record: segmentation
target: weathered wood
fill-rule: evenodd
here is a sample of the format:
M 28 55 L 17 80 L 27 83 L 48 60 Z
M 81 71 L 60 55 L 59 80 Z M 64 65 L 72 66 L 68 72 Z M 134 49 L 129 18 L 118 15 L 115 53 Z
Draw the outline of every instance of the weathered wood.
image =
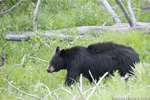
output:
M 22 3 L 23 0 L 20 0 L 19 2 L 9 9 L 3 12 L 0 12 L 0 15 L 5 14 L 9 12 Z M 3 0 L 1 0 L 1 1 L 2 1 Z
M 150 10 L 150 4 L 146 4 L 141 6 L 142 10 Z
M 149 33 L 150 29 L 150 23 L 138 22 L 136 22 L 136 27 L 132 28 L 130 26 L 128 23 L 118 23 L 112 26 L 84 26 L 68 29 L 54 30 L 50 31 L 46 31 L 43 33 L 41 33 L 41 37 L 46 37 L 48 38 L 55 37 L 53 38 L 57 37 L 64 38 L 66 40 L 70 38 L 72 38 L 72 36 L 71 35 L 67 35 L 70 34 L 67 32 L 74 30 L 74 29 L 78 31 L 76 34 L 77 34 L 76 37 L 81 38 L 82 38 L 83 35 L 86 34 L 90 33 L 92 29 L 93 30 L 96 31 L 100 33 L 102 30 L 113 31 L 117 31 L 122 32 L 132 30 L 139 30 L 148 31 Z M 5 37 L 6 40 L 13 41 L 28 40 L 34 35 L 35 35 L 33 31 L 26 31 L 22 33 L 19 34 L 21 35 L 16 35 L 15 32 L 9 32 Z M 66 31 L 65 33 L 61 31 Z M 68 30 L 70 31 L 67 31 Z
M 3 51 L 1 59 L 2 61 L 2 71 L 1 76 L 5 75 L 4 74 L 4 69 L 5 59 L 5 55 Z
M 128 5 L 128 9 L 130 13 L 133 23 L 136 22 L 136 19 L 133 11 L 131 5 L 131 0 L 126 0 Z
M 116 23 L 121 23 L 121 21 L 117 15 L 109 4 L 106 0 L 100 0 L 100 2 L 102 2 L 105 7 L 110 14 L 112 16 Z
M 125 16 L 128 21 L 128 23 L 129 23 L 131 27 L 135 26 L 135 25 L 131 19 L 125 7 L 124 8 L 124 4 L 120 1 L 122 0 L 116 0 L 117 3 L 120 7 Z

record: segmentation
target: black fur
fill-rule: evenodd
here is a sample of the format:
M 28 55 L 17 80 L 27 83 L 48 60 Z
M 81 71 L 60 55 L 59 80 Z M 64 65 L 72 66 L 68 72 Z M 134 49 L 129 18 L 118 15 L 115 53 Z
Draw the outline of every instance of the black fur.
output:
M 74 47 L 64 50 L 64 49 L 60 51 L 59 48 L 60 47 L 57 47 L 55 55 L 52 58 L 50 62 L 50 65 L 48 69 L 52 66 L 53 66 L 55 70 L 52 72 L 58 71 L 61 69 L 67 69 L 67 74 L 65 82 L 66 85 L 71 85 L 77 78 L 81 73 L 87 78 L 88 78 L 91 83 L 92 81 L 91 77 L 89 74 L 89 70 L 90 70 L 94 78 L 94 79 L 98 80 L 100 76 L 102 76 L 105 72 L 109 72 L 109 74 L 113 74 L 113 71 L 118 70 L 121 76 L 123 76 L 127 73 L 131 73 L 132 69 L 131 66 L 134 67 L 134 64 L 138 62 L 139 62 L 139 55 L 130 47 L 118 44 L 111 42 L 106 42 L 102 43 L 92 44 L 87 47 L 78 46 Z M 50 72 L 49 70 L 46 71 Z

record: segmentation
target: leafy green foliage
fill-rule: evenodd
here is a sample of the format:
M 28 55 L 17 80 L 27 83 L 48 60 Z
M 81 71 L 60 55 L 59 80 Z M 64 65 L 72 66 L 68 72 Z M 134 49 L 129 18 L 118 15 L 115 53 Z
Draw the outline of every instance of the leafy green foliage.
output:
M 77 26 L 89 25 L 101 25 L 110 17 L 111 17 L 109 13 L 105 10 L 107 9 L 102 8 L 102 4 L 100 1 L 96 0 L 44 0 L 42 4 L 41 5 L 38 18 L 38 29 L 42 30 L 57 29 L 65 28 L 69 28 Z M 32 30 L 33 28 L 33 15 L 37 1 L 33 0 L 24 0 L 22 3 L 10 12 L 4 15 L 1 15 L 0 22 L 0 28 L 4 27 L 8 31 L 16 31 L 17 33 L 20 31 L 28 30 Z M 133 9 L 135 13 L 135 17 L 136 17 L 138 21 L 143 21 L 150 22 L 149 17 L 150 19 L 149 12 L 147 11 L 141 11 L 140 9 L 142 4 L 146 3 L 146 0 L 141 1 L 139 0 L 133 0 L 132 3 Z M 2 7 L 4 10 L 9 8 L 16 4 L 18 0 L 6 0 L 1 3 Z M 118 6 L 114 9 L 118 16 L 123 15 L 121 10 Z M 106 24 L 109 25 L 113 25 L 114 23 L 113 19 L 112 19 Z M 127 21 L 124 16 L 119 17 L 121 18 L 122 22 L 127 22 Z M 111 4 L 116 4 L 114 0 L 109 0 L 107 1 Z M 10 20 L 7 21 L 7 25 L 4 26 L 3 23 L 5 23 L 6 18 Z M 126 5 L 127 5 L 125 1 L 122 2 Z M 1 12 L 3 11 L 2 9 Z
M 40 58 L 44 60 L 49 61 L 55 52 L 55 48 L 60 45 L 60 49 L 67 48 L 78 45 L 87 46 L 92 43 L 107 41 L 111 41 L 133 47 L 139 54 L 140 56 L 141 63 L 137 64 L 134 71 L 136 76 L 129 77 L 128 81 L 122 81 L 120 77 L 116 71 L 113 76 L 108 77 L 103 80 L 100 85 L 102 87 L 98 89 L 102 92 L 100 93 L 96 90 L 90 98 L 91 100 L 96 99 L 102 99 L 107 100 L 105 99 L 111 100 L 112 98 L 123 97 L 149 97 L 150 89 L 146 86 L 150 85 L 150 64 L 149 66 L 150 60 L 149 58 L 150 54 L 150 46 L 149 41 L 150 43 L 150 38 L 149 34 L 144 34 L 139 31 L 131 31 L 122 33 L 112 32 L 107 32 L 107 31 L 100 34 L 93 31 L 90 35 L 86 35 L 82 38 L 78 40 L 75 36 L 69 41 L 67 41 L 57 37 L 49 39 L 45 38 L 40 38 L 39 34 L 35 35 L 32 39 L 28 41 L 12 42 L 6 42 L 6 46 L 0 49 L 0 50 L 5 52 L 6 57 L 5 72 L 5 77 L 11 68 L 11 67 L 17 64 L 21 64 L 22 58 L 25 54 L 35 57 Z M 40 97 L 44 98 L 48 93 L 47 89 L 40 84 L 46 85 L 51 91 L 58 89 L 60 85 L 71 92 L 77 99 L 81 99 L 80 93 L 75 85 L 72 89 L 64 86 L 64 83 L 66 72 L 65 70 L 55 73 L 48 74 L 46 70 L 49 64 L 35 59 L 26 58 L 25 63 L 21 66 L 17 66 L 11 73 L 8 80 L 12 82 L 13 85 L 22 90 L 28 93 L 36 95 Z M 68 94 L 65 90 L 60 90 L 56 92 L 60 99 L 72 99 L 72 95 Z M 90 84 L 87 79 L 83 78 L 83 92 L 85 92 L 90 88 L 95 86 L 94 84 Z M 16 98 L 16 96 L 12 94 L 7 94 L 7 91 L 0 90 L 0 94 L 1 93 L 5 95 L 1 95 L 2 99 Z M 7 88 L 7 83 L 0 77 L 0 83 L 1 81 L 0 87 Z M 47 99 L 56 99 L 56 97 L 52 92 L 52 97 L 48 96 Z M 52 50 L 43 44 L 41 44 L 46 41 L 50 46 Z M 30 99 L 32 98 L 23 94 L 22 98 Z M 12 92 L 16 94 L 21 94 L 20 93 L 11 88 Z M 91 92 L 87 92 L 84 97 L 87 97 Z M 96 36 L 97 37 L 93 37 L 93 35 Z
M 18 95 L 23 95 L 20 97 L 27 99 L 34 99 L 11 88 L 12 93 L 8 94 L 8 92 L 2 88 L 8 89 L 8 85 L 6 81 L 2 78 L 6 76 L 13 65 L 21 64 L 22 58 L 25 54 L 35 57 L 48 61 L 49 61 L 55 52 L 55 48 L 59 45 L 61 49 L 63 49 L 79 45 L 87 47 L 90 44 L 98 42 L 111 41 L 133 47 L 139 54 L 141 62 L 137 64 L 135 70 L 134 68 L 135 76 L 129 77 L 128 81 L 122 81 L 119 76 L 117 72 L 114 72 L 114 76 L 107 77 L 102 81 L 100 85 L 100 89 L 101 93 L 96 90 L 90 98 L 92 100 L 109 100 L 122 97 L 123 98 L 132 98 L 137 97 L 141 98 L 144 97 L 149 99 L 150 89 L 150 64 L 150 34 L 144 34 L 139 31 L 132 31 L 124 32 L 120 33 L 115 31 L 104 31 L 101 33 L 99 33 L 92 31 L 87 35 L 83 36 L 83 38 L 77 38 L 77 29 L 71 30 L 65 30 L 74 37 L 67 41 L 63 39 L 56 36 L 51 37 L 51 39 L 41 38 L 41 34 L 37 34 L 28 41 L 23 40 L 18 42 L 6 41 L 4 38 L 8 31 L 15 31 L 18 35 L 20 31 L 32 30 L 33 15 L 35 7 L 37 0 L 24 0 L 21 4 L 10 12 L 6 14 L 0 16 L 0 53 L 4 52 L 6 59 L 5 65 L 4 76 L 0 76 L 0 94 L 0 99 L 4 100 L 13 99 L 17 99 Z M 110 17 L 109 13 L 104 9 L 99 6 L 103 5 L 97 0 L 45 0 L 41 5 L 38 18 L 38 28 L 42 34 L 42 30 L 48 30 L 55 29 L 68 28 L 85 25 L 101 25 Z M 62 71 L 55 73 L 47 74 L 46 70 L 49 64 L 44 62 L 30 58 L 26 58 L 24 64 L 20 66 L 15 67 L 10 74 L 8 80 L 15 86 L 19 89 L 28 93 L 44 98 L 48 93 L 47 88 L 44 87 L 43 84 L 47 86 L 51 92 L 61 87 L 60 85 L 71 92 L 73 96 L 67 92 L 63 90 L 55 91 L 55 92 L 61 100 L 69 100 L 75 97 L 76 100 L 81 99 L 80 93 L 75 85 L 72 89 L 64 86 L 66 71 Z M 138 21 L 146 21 L 150 22 L 150 16 L 148 11 L 141 11 L 139 7 L 147 1 L 145 0 L 132 0 L 132 4 L 134 9 L 135 15 Z M 92 84 L 85 78 L 83 78 L 83 92 L 86 92 L 85 97 L 88 97 L 91 91 L 87 91 L 96 85 Z M 2 9 L 0 11 L 2 11 L 11 7 L 20 0 L 3 0 L 0 4 L 2 5 Z M 123 14 L 122 13 L 119 7 L 117 7 L 113 10 L 119 15 Z M 50 99 L 54 100 L 57 99 L 55 94 L 53 92 L 50 98 L 50 95 L 46 99 Z M 113 25 L 115 21 L 111 20 L 106 25 Z M 111 4 L 116 4 L 114 0 L 107 0 Z M 126 22 L 125 17 L 121 16 L 122 22 Z M 42 43 L 46 42 L 52 49 L 51 49 Z M 126 3 L 124 0 L 123 2 L 126 7 Z M 1 71 L 1 65 L 0 67 L 0 73 Z

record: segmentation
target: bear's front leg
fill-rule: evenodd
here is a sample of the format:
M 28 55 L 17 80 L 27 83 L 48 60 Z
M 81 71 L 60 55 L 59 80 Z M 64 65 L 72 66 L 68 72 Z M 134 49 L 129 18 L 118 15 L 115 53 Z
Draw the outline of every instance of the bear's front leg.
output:
M 78 71 L 76 71 L 71 69 L 67 71 L 67 77 L 66 75 L 65 85 L 69 86 L 75 82 L 76 82 L 78 75 Z

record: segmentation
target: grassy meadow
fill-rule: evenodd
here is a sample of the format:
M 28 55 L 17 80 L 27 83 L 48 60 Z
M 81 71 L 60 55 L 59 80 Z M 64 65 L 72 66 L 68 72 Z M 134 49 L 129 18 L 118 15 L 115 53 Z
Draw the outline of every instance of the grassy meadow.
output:
M 82 78 L 82 95 L 80 92 L 77 85 L 72 86 L 72 88 L 68 87 L 65 87 L 64 83 L 66 72 L 65 70 L 60 71 L 55 73 L 47 73 L 46 69 L 50 63 L 44 62 L 39 60 L 26 57 L 23 65 L 15 67 L 11 72 L 8 78 L 9 82 L 18 89 L 30 94 L 34 95 L 44 100 L 80 100 L 89 98 L 90 100 L 150 100 L 150 36 L 148 33 L 144 33 L 140 31 L 130 31 L 124 32 L 108 31 L 104 31 L 100 33 L 93 31 L 90 32 L 90 34 L 84 35 L 83 38 L 77 38 L 75 32 L 69 32 L 74 38 L 67 40 L 65 40 L 56 36 L 50 39 L 46 38 L 41 38 L 40 33 L 45 30 L 59 29 L 66 28 L 71 28 L 79 26 L 95 26 L 102 25 L 110 16 L 105 9 L 101 8 L 101 2 L 94 0 L 44 0 L 42 4 L 39 13 L 38 26 L 39 34 L 37 34 L 28 41 L 9 41 L 5 40 L 5 36 L 8 32 L 13 31 L 19 34 L 19 32 L 27 30 L 32 30 L 33 28 L 32 21 L 33 23 L 34 4 L 36 4 L 36 0 L 24 0 L 21 5 L 20 5 L 9 13 L 0 16 L 0 57 L 3 51 L 5 55 L 5 67 L 3 76 L 0 75 L 0 100 L 36 100 L 36 98 L 26 95 L 11 88 L 9 92 L 7 91 L 9 87 L 7 82 L 4 80 L 12 67 L 17 64 L 21 64 L 23 56 L 26 54 L 30 56 L 44 60 L 49 62 L 51 58 L 54 54 L 57 46 L 60 46 L 60 49 L 63 49 L 79 45 L 87 47 L 90 44 L 99 42 L 110 41 L 125 45 L 130 46 L 135 49 L 138 53 L 140 57 L 141 62 L 137 64 L 134 70 L 135 76 L 130 77 L 127 81 L 121 80 L 121 78 L 116 71 L 113 76 L 107 77 L 103 79 L 98 90 L 97 88 L 90 97 L 88 96 L 92 93 L 92 88 L 96 87 L 94 83 L 90 84 L 86 78 Z M 141 11 L 140 8 L 141 5 L 147 2 L 146 0 L 132 0 L 135 15 L 138 21 L 150 22 L 150 16 L 149 11 Z M 3 9 L 9 8 L 16 4 L 18 0 L 7 0 L 0 2 Z M 113 10 L 119 15 L 123 14 L 122 13 L 118 6 Z M 111 20 L 106 25 L 113 25 L 115 21 Z M 111 4 L 115 4 L 115 0 L 107 0 Z M 122 22 L 127 22 L 124 16 L 121 17 Z M 51 48 L 51 49 L 44 45 L 43 42 L 46 42 Z M 0 72 L 2 71 L 1 64 L 0 66 Z M 52 95 L 48 95 L 50 90 Z M 1 8 L 0 11 L 4 11 Z M 125 4 L 127 3 L 123 1 Z M 80 83 L 80 77 L 79 80 Z

